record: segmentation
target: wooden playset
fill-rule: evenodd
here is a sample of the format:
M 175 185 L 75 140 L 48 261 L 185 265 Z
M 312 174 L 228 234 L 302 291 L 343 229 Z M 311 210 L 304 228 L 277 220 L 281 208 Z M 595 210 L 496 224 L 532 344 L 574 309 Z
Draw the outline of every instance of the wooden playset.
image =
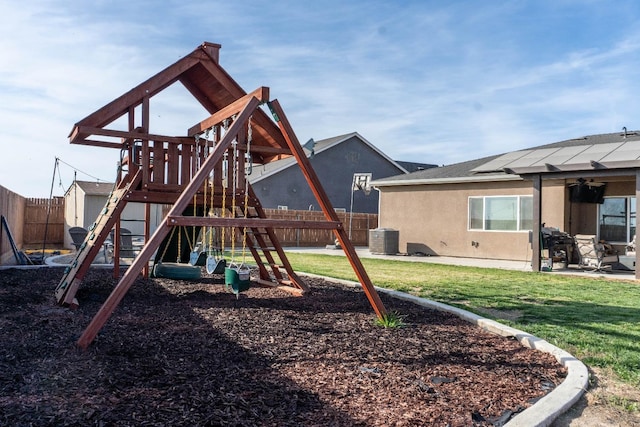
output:
M 386 311 L 339 219 L 308 160 L 279 102 L 269 99 L 269 88 L 261 87 L 247 94 L 219 64 L 219 45 L 205 42 L 188 55 L 75 124 L 70 136 L 70 143 L 112 148 L 122 151 L 119 176 L 103 210 L 91 228 L 74 261 L 66 270 L 55 292 L 58 303 L 67 306 L 77 306 L 76 293 L 92 262 L 114 229 L 114 274 L 119 272 L 120 215 L 128 202 L 170 204 L 171 208 L 154 233 L 150 233 L 148 208 L 145 226 L 144 245 L 79 339 L 78 346 L 87 349 L 140 273 L 147 275 L 151 258 L 162 264 L 170 247 L 178 260 L 191 257 L 192 265 L 205 265 L 209 273 L 225 273 L 226 281 L 236 293 L 246 289 L 250 281 L 244 257 L 248 250 L 257 266 L 259 276 L 252 281 L 258 284 L 280 288 L 301 296 L 310 289 L 293 270 L 274 232 L 278 228 L 333 229 L 377 316 L 383 317 Z M 253 165 L 264 164 L 290 156 L 294 156 L 327 221 L 305 221 L 277 220 L 267 218 L 247 179 Z M 179 81 L 211 115 L 190 128 L 183 137 L 149 134 L 150 104 L 153 96 Z M 224 250 L 225 240 L 232 246 L 242 246 L 242 261 L 223 266 L 220 249 Z M 184 240 L 195 238 L 195 229 L 201 237 L 202 247 L 185 249 Z M 126 131 L 106 127 L 123 117 L 128 125 Z M 214 248 L 213 236 L 216 232 L 223 246 Z M 266 103 L 273 120 L 260 106 Z

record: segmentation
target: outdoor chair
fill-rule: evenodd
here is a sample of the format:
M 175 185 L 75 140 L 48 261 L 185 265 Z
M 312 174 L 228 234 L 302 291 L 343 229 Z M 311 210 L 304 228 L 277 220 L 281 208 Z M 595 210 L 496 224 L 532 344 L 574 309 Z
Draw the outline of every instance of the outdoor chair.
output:
M 120 228 L 120 257 L 125 258 L 135 258 L 135 253 L 133 245 L 132 236 L 132 232 L 125 228 Z
M 581 268 L 586 268 L 591 269 L 595 272 L 602 272 L 606 269 L 611 270 L 615 264 L 619 263 L 619 256 L 610 244 L 603 241 L 597 241 L 595 235 L 575 235 L 574 237 L 580 258 L 579 264 Z
M 73 245 L 74 245 L 77 252 L 84 242 L 88 233 L 88 230 L 82 227 L 76 227 L 78 226 L 69 228 L 69 233 L 73 241 Z
M 136 254 L 133 243 L 132 234 L 131 230 L 124 228 L 120 228 L 120 239 L 119 252 L 120 258 L 135 258 Z M 105 241 L 104 254 L 106 262 L 111 262 L 114 252 L 113 247 L 115 238 L 114 234 L 115 232 L 113 229 L 110 234 L 109 240 Z

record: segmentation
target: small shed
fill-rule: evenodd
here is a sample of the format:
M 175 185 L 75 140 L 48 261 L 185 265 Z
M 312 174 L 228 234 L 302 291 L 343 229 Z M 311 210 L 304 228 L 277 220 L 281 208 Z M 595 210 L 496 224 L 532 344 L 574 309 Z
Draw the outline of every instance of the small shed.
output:
M 81 181 L 75 180 L 65 194 L 64 248 L 75 249 L 68 228 L 77 227 L 90 228 L 98 217 L 114 187 L 114 183 Z M 133 236 L 144 236 L 145 203 L 128 203 L 121 217 L 121 226 L 131 231 Z M 150 227 L 151 234 L 155 231 L 159 222 L 163 220 L 163 205 L 151 204 Z

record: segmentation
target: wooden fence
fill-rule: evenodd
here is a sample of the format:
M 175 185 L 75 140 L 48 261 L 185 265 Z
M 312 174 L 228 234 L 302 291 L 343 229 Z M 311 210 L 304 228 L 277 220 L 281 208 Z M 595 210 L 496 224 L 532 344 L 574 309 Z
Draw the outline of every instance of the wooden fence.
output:
M 276 234 L 280 242 L 283 246 L 304 247 L 323 247 L 329 244 L 333 244 L 335 240 L 335 236 L 332 230 L 294 229 L 276 229 Z M 349 231 L 349 226 L 351 221 L 351 241 L 356 246 L 368 246 L 368 230 L 378 228 L 378 214 L 357 213 L 353 213 L 352 219 L 347 211 L 346 213 L 338 213 L 338 217 L 342 222 L 345 230 Z M 266 217 L 274 219 L 301 220 L 318 221 L 325 220 L 324 214 L 320 211 L 290 210 L 265 209 Z
M 281 245 L 291 247 L 323 247 L 335 243 L 335 236 L 333 230 L 301 229 L 284 229 L 276 228 L 275 233 Z M 350 219 L 351 221 L 351 240 L 354 246 L 368 246 L 369 229 L 378 228 L 378 214 L 354 213 L 352 217 L 346 212 L 338 212 L 337 214 L 345 230 L 349 231 Z M 326 220 L 322 211 L 292 210 L 264 209 L 267 218 L 274 219 L 295 220 L 322 221 Z M 230 237 L 233 231 L 229 228 L 225 228 L 226 245 L 230 245 Z M 241 229 L 235 232 L 237 244 L 241 241 Z M 163 209 L 163 217 L 167 214 L 172 205 L 165 205 Z M 216 239 L 217 244 L 221 243 Z
M 4 187 L 0 186 L 0 214 L 5 217 L 12 238 L 17 247 L 21 248 L 23 244 L 23 221 L 25 206 L 25 198 L 9 190 Z M 9 238 L 9 234 L 4 227 L 0 227 L 0 264 L 14 264 L 17 262 L 13 253 Z
M 30 198 L 26 200 L 23 234 L 24 247 L 36 248 L 43 244 L 46 227 L 47 231 L 46 242 L 48 247 L 64 244 L 64 197 L 57 197 L 52 200 L 49 209 L 49 199 L 42 199 Z M 282 246 L 303 247 L 322 247 L 335 242 L 334 232 L 328 230 L 300 229 L 276 229 L 276 234 Z M 348 212 L 339 212 L 338 216 L 347 232 L 351 223 L 351 241 L 356 246 L 368 246 L 368 230 L 378 228 L 378 214 L 354 213 L 351 218 Z M 277 219 L 320 221 L 325 220 L 323 213 L 319 211 L 264 209 L 268 218 Z M 230 236 L 230 230 L 227 230 L 227 236 Z M 49 217 L 47 226 L 47 213 Z
M 24 245 L 32 247 L 38 245 L 42 245 L 45 240 L 45 229 L 46 231 L 46 243 L 48 247 L 56 246 L 64 244 L 64 197 L 54 197 L 53 199 L 35 198 L 28 198 L 26 201 L 24 221 L 23 236 Z

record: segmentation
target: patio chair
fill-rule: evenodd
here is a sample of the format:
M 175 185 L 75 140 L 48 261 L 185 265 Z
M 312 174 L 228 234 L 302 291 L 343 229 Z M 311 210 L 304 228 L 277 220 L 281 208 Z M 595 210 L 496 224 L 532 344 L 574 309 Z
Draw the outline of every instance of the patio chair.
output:
M 574 237 L 580 258 L 579 263 L 580 267 L 591 269 L 595 272 L 604 272 L 606 268 L 610 271 L 619 261 L 618 255 L 611 245 L 602 241 L 598 242 L 595 235 L 575 235 Z
M 133 245 L 132 236 L 132 232 L 125 228 L 120 228 L 120 257 L 125 258 L 135 258 L 135 253 Z
M 78 226 L 69 228 L 69 233 L 73 241 L 73 244 L 78 252 L 81 246 L 84 242 L 88 233 L 88 230 L 82 227 L 76 227 Z
M 120 258 L 135 258 L 136 254 L 133 244 L 132 233 L 129 229 L 121 228 L 120 231 L 120 237 L 119 252 Z M 113 244 L 115 238 L 114 234 L 115 232 L 113 229 L 110 233 L 109 241 L 108 239 L 105 243 L 104 250 L 104 254 L 106 262 L 112 262 L 112 258 L 114 253 Z

